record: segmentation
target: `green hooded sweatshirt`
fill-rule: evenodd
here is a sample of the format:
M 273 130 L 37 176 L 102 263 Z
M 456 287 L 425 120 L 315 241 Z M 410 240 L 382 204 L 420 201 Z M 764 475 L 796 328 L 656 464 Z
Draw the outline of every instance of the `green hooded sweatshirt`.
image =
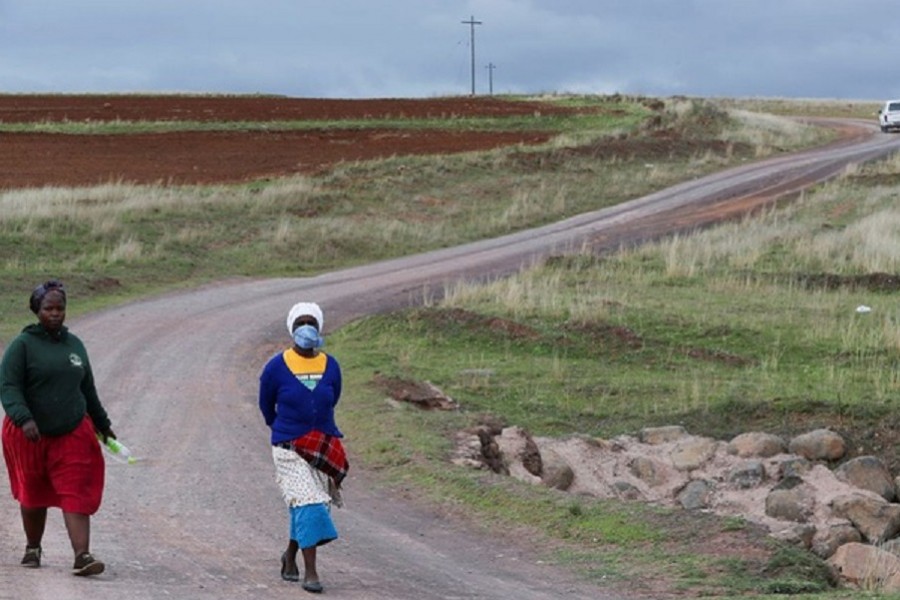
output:
M 110 429 L 110 421 L 99 399 L 86 349 L 80 339 L 63 326 L 58 337 L 53 337 L 39 323 L 28 326 L 9 344 L 0 363 L 0 401 L 6 413 L 17 427 L 33 418 L 42 435 L 57 436 L 72 432 L 83 419 L 85 412 L 90 415 L 97 430 L 104 431 Z

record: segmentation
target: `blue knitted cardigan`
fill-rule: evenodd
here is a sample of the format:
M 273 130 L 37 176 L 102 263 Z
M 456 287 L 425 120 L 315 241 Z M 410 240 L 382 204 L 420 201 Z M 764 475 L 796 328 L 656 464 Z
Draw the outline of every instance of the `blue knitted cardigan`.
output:
M 291 441 L 314 430 L 338 437 L 344 437 L 336 425 L 334 410 L 340 398 L 342 385 L 342 377 L 339 362 L 330 355 L 326 355 L 326 366 L 322 377 L 312 391 L 298 381 L 285 362 L 282 353 L 278 353 L 267 362 L 260 375 L 259 398 L 259 406 L 266 423 L 271 429 L 271 444 Z

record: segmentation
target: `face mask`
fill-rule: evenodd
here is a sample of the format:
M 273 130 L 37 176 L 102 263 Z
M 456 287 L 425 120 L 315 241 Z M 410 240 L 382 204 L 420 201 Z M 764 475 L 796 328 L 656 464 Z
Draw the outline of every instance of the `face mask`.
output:
M 319 334 L 318 330 L 313 325 L 302 325 L 293 331 L 293 340 L 300 348 L 307 349 L 319 348 L 324 344 L 324 340 Z

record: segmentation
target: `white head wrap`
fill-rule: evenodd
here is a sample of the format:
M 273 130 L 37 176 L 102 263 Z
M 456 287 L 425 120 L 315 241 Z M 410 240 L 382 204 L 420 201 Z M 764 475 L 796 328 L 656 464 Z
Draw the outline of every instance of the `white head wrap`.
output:
M 322 332 L 324 325 L 323 313 L 318 304 L 314 303 L 301 302 L 294 305 L 289 312 L 287 318 L 286 323 L 289 335 L 293 335 L 293 325 L 297 318 L 303 316 L 311 316 L 316 319 L 320 333 Z

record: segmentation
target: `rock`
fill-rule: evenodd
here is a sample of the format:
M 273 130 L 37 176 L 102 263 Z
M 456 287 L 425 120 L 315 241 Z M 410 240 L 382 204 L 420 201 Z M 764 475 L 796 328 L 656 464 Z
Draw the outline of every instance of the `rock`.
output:
M 728 482 L 739 489 L 746 489 L 758 486 L 766 479 L 766 472 L 762 462 L 755 460 L 751 460 L 738 464 L 728 473 L 727 478 Z
M 845 544 L 862 542 L 862 536 L 858 530 L 850 523 L 837 523 L 825 528 L 817 530 L 810 547 L 811 551 L 822 559 L 827 559 L 833 555 L 839 547 Z
M 545 450 L 541 452 L 542 466 L 541 480 L 545 486 L 563 491 L 569 490 L 575 478 L 575 474 L 571 466 L 557 453 L 551 450 Z
M 676 441 L 689 436 L 685 429 L 681 426 L 665 426 L 661 427 L 645 428 L 640 430 L 638 437 L 639 441 L 646 444 L 655 445 Z
M 826 429 L 819 429 L 797 436 L 791 440 L 788 447 L 790 453 L 799 455 L 811 461 L 833 461 L 838 460 L 846 454 L 846 444 L 842 437 L 833 431 Z
M 501 434 L 494 438 L 499 448 L 500 454 L 503 458 L 503 463 L 508 470 L 510 475 L 524 481 L 539 483 L 542 467 L 541 456 L 537 446 L 524 429 L 516 426 L 504 428 Z
M 845 580 L 869 590 L 876 590 L 881 593 L 890 593 L 900 591 L 900 559 L 892 554 L 873 546 L 859 543 L 850 543 L 840 546 L 831 558 L 827 562 L 837 570 Z
M 641 500 L 645 499 L 640 490 L 636 486 L 626 481 L 618 480 L 613 483 L 613 488 L 620 499 L 632 501 Z
M 617 477 L 613 471 L 618 464 L 619 454 L 614 448 L 613 443 L 582 435 L 575 435 L 564 438 L 551 438 L 539 437 L 534 439 L 543 457 L 551 460 L 554 453 L 572 469 L 572 481 L 566 491 L 573 494 L 580 494 L 601 498 L 611 498 L 616 496 L 611 483 Z
M 674 467 L 681 471 L 690 471 L 699 468 L 712 458 L 719 443 L 712 439 L 708 438 L 690 436 L 687 438 L 679 441 L 671 454 L 671 460 Z
M 749 432 L 737 436 L 730 441 L 727 448 L 728 453 L 744 458 L 754 457 L 767 458 L 786 452 L 787 446 L 783 439 L 778 436 L 772 434 L 757 432 Z
M 834 474 L 838 479 L 856 487 L 874 492 L 889 502 L 895 501 L 896 493 L 894 482 L 890 473 L 881 460 L 873 456 L 861 456 L 849 460 L 835 469 Z
M 386 391 L 390 397 L 397 401 L 406 402 L 423 409 L 430 410 L 434 409 L 441 410 L 459 410 L 458 403 L 429 381 L 422 382 L 389 377 L 376 373 L 373 379 L 375 384 Z
M 765 500 L 765 511 L 766 515 L 779 520 L 806 523 L 814 513 L 816 503 L 814 494 L 812 489 L 798 480 L 793 479 L 784 481 L 769 492 Z
M 847 452 L 842 437 L 827 429 L 816 430 L 791 439 L 786 453 L 782 439 L 762 433 L 739 434 L 728 443 L 691 435 L 679 426 L 641 429 L 640 437 L 621 435 L 608 441 L 580 434 L 564 438 L 532 438 L 523 430 L 481 420 L 479 426 L 457 435 L 457 448 L 453 460 L 456 464 L 492 470 L 573 494 L 646 502 L 739 517 L 767 527 L 773 537 L 807 550 L 824 560 L 834 558 L 842 547 L 849 556 L 855 543 L 885 544 L 884 549 L 900 546 L 900 540 L 886 544 L 900 533 L 900 505 L 887 500 L 896 497 L 897 484 L 880 460 L 872 456 L 856 457 L 833 469 L 832 465 Z
M 631 474 L 651 487 L 655 487 L 664 484 L 666 480 L 663 474 L 664 470 L 663 466 L 655 460 L 646 457 L 638 456 L 631 460 L 628 466 Z
M 486 466 L 482 452 L 482 443 L 479 437 L 476 433 L 466 432 L 457 432 L 456 437 L 455 451 L 451 461 L 454 464 L 479 469 L 485 468 Z
M 677 501 L 687 510 L 694 510 L 703 509 L 709 507 L 711 496 L 714 490 L 714 486 L 711 482 L 704 480 L 692 480 L 677 494 Z
M 487 430 L 481 429 L 477 431 L 481 445 L 482 459 L 487 467 L 497 474 L 509 475 L 510 472 L 495 437 Z
M 835 498 L 831 503 L 833 514 L 839 517 L 848 519 L 859 531 L 865 540 L 874 544 L 881 543 L 896 536 L 900 530 L 900 505 L 887 503 L 884 499 L 860 495 L 845 495 Z
M 780 463 L 781 477 L 784 478 L 802 478 L 803 475 L 810 473 L 813 467 L 813 463 L 804 458 L 796 457 L 792 457 Z
M 807 523 L 793 523 L 793 524 L 772 533 L 771 537 L 805 550 L 809 549 L 816 532 L 815 526 Z

